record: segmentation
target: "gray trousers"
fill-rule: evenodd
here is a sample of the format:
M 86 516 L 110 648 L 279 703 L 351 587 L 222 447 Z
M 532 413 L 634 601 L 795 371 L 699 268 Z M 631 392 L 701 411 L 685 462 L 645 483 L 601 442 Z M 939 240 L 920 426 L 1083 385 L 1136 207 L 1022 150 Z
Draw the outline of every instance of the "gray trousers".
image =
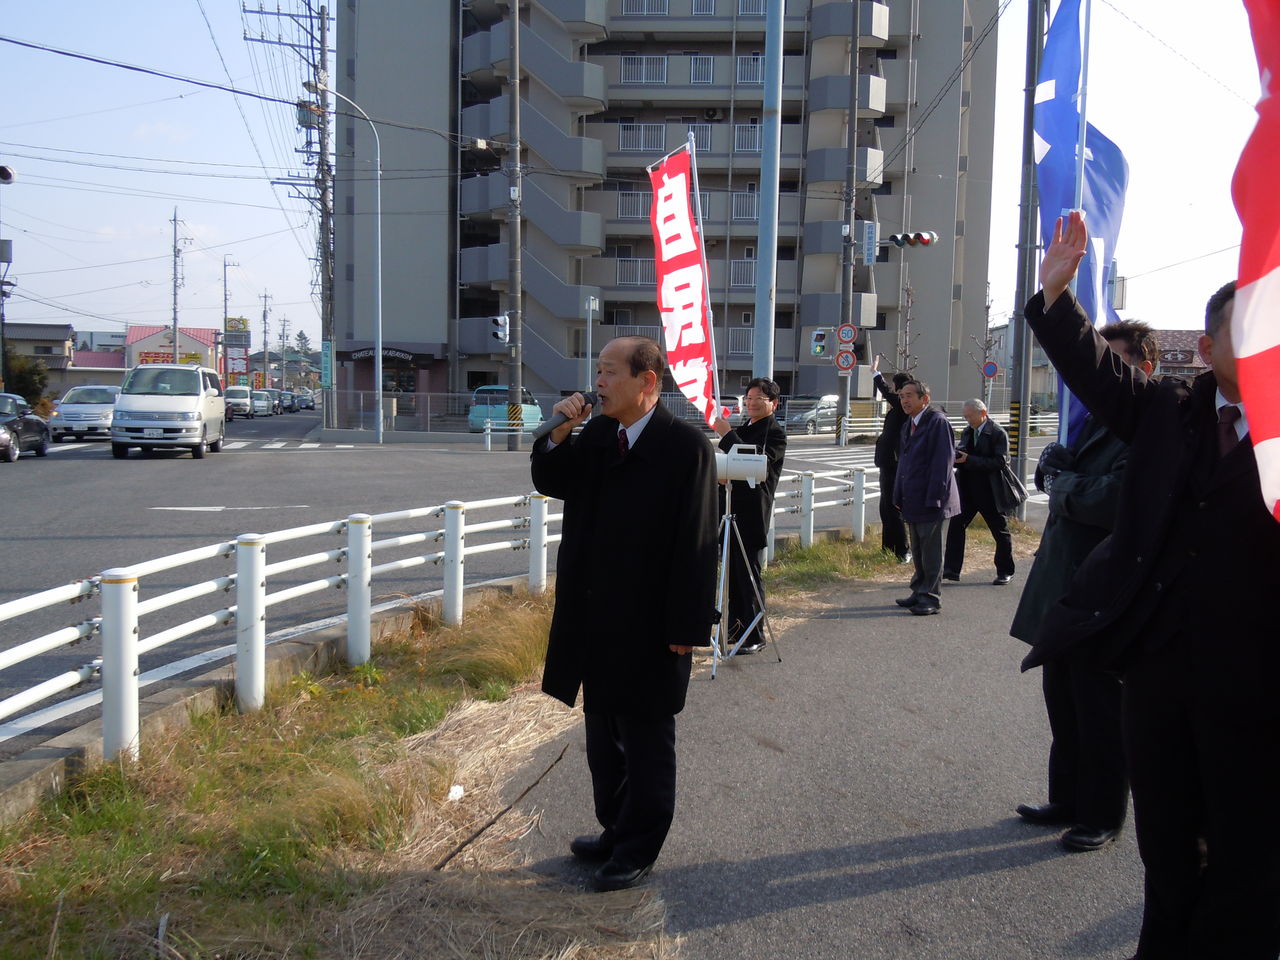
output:
M 914 575 L 910 585 L 912 595 L 921 601 L 940 606 L 940 596 L 943 567 L 944 532 L 947 522 L 944 518 L 937 521 L 907 524 L 914 568 Z

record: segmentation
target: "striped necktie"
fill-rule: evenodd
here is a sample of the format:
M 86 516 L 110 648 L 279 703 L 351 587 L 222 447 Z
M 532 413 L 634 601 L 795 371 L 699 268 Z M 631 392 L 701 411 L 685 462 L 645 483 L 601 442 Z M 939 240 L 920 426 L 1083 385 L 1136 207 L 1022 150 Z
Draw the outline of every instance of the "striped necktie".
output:
M 629 449 L 629 440 L 626 428 L 620 427 L 618 435 L 618 441 L 617 443 L 619 456 L 625 456 Z

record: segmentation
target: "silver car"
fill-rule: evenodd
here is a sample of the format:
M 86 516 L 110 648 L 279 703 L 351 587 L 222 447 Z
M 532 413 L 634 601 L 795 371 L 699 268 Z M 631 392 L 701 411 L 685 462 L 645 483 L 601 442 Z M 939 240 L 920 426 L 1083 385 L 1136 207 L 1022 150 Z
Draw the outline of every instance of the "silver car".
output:
M 53 442 L 60 442 L 65 439 L 84 440 L 92 439 L 109 440 L 113 408 L 121 387 L 112 385 L 80 385 L 72 388 L 57 402 L 49 420 Z

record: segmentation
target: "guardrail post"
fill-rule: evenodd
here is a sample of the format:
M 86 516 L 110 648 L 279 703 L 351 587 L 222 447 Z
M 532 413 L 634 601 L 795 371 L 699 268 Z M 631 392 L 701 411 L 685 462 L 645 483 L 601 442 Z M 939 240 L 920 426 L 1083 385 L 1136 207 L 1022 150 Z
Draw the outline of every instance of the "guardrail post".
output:
M 864 542 L 866 534 L 866 469 L 862 467 L 855 467 L 853 473 L 853 508 L 852 529 L 855 542 Z
M 138 579 L 129 573 L 127 568 L 113 568 L 101 574 L 103 722 L 103 756 L 110 761 L 121 759 L 131 760 L 137 757 L 139 742 L 138 631 Z
M 776 517 L 771 514 L 769 524 L 767 535 L 767 548 L 765 554 L 763 566 L 767 567 L 768 564 L 776 559 L 776 530 L 775 525 Z
M 802 492 L 800 534 L 801 546 L 806 549 L 813 544 L 814 522 L 814 472 L 807 471 L 802 474 Z
M 463 502 L 454 500 L 445 503 L 445 530 L 444 583 L 442 601 L 444 622 L 455 627 L 462 623 L 463 607 L 465 529 L 465 506 Z
M 348 564 L 347 581 L 348 594 L 347 605 L 347 643 L 346 658 L 349 666 L 357 666 L 369 661 L 371 653 L 371 609 L 372 517 L 366 514 L 355 514 L 348 517 L 347 538 L 347 560 Z
M 266 616 L 265 541 L 260 533 L 241 534 L 237 539 L 236 562 L 237 571 L 236 590 L 237 605 L 236 624 L 236 669 L 235 692 L 237 708 L 243 713 L 257 711 L 263 707 L 265 696 L 265 652 Z
M 530 565 L 528 585 L 531 593 L 539 596 L 545 592 L 547 584 L 547 550 L 548 510 L 549 498 L 539 493 L 530 494 L 529 514 L 530 530 Z
M 492 448 L 491 446 L 492 432 L 492 422 L 489 418 L 484 421 L 484 437 L 483 448 L 485 452 L 490 452 Z

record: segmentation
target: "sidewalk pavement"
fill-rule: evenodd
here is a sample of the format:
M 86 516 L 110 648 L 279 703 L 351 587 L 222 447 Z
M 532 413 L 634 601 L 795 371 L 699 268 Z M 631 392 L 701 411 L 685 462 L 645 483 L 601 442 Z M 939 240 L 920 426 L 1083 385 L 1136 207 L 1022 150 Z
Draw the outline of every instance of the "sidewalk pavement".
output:
M 1057 843 L 1060 830 L 1024 824 L 1013 812 L 1016 803 L 1045 801 L 1048 734 L 1037 671 L 1021 675 L 1017 666 L 1027 647 L 1007 634 L 1027 564 L 1010 587 L 991 587 L 992 569 L 970 568 L 963 583 L 945 585 L 941 616 L 915 618 L 892 603 L 907 592 L 903 583 L 852 582 L 828 588 L 803 603 L 788 604 L 793 616 L 775 625 L 782 664 L 772 650 L 723 663 L 716 679 L 696 667 L 686 709 L 678 719 L 679 781 L 676 821 L 648 883 L 666 903 L 668 935 L 682 937 L 689 960 L 820 960 L 1063 958 L 1128 958 L 1134 952 L 1141 913 L 1142 873 L 1130 822 L 1118 842 L 1096 853 L 1068 853 Z M 520 842 L 533 870 L 583 885 L 591 873 L 567 855 L 569 839 L 595 830 L 581 726 L 538 751 L 530 767 L 547 766 L 568 742 L 568 753 L 520 804 L 541 814 L 541 828 Z

